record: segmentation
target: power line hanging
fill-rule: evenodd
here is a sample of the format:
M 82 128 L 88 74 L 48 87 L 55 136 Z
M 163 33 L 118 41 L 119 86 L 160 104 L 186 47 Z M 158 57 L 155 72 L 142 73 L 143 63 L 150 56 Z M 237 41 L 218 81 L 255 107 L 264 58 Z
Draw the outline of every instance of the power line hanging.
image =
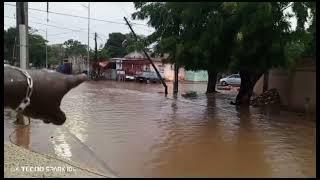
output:
M 69 14 L 57 12 L 49 11 L 47 12 L 49 13 L 60 15 L 68 16 L 73 17 L 85 19 L 89 19 L 86 17 L 80 16 Z M 94 18 L 90 18 L 90 20 L 100 21 L 103 22 L 116 24 L 127 25 L 124 23 L 122 23 L 114 21 L 99 19 Z M 42 12 L 46 12 L 48 11 L 33 8 L 29 8 L 29 10 L 37 11 Z M 137 23 L 130 23 L 132 24 L 141 26 L 145 26 L 148 27 L 148 25 Z M 15 6 L 15 5 L 4 3 L 4 5 L 11 6 Z

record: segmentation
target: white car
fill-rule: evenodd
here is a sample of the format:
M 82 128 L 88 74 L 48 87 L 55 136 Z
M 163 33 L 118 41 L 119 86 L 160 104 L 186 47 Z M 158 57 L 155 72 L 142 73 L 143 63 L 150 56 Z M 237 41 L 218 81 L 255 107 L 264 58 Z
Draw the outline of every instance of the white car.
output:
M 130 75 L 126 75 L 126 80 L 131 81 L 135 80 L 135 77 Z
M 229 76 L 224 78 L 220 79 L 219 83 L 223 86 L 229 85 L 233 85 L 240 86 L 241 82 L 241 79 L 239 74 L 233 74 Z

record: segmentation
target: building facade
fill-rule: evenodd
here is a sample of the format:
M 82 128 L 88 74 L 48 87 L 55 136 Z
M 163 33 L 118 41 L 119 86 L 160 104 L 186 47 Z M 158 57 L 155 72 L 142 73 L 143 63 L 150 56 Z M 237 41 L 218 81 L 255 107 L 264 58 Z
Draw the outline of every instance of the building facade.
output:
M 139 52 L 135 51 L 128 54 L 122 58 L 111 58 L 111 61 L 116 62 L 116 70 L 120 71 L 124 70 L 127 75 L 134 75 L 140 72 L 145 71 L 151 71 L 155 72 L 155 70 L 152 66 L 152 65 L 144 54 L 143 52 Z M 148 54 L 154 64 L 163 78 L 168 81 L 173 81 L 174 79 L 174 65 L 169 63 L 166 63 L 166 59 L 168 58 L 168 54 L 165 54 L 161 57 L 151 57 L 150 53 Z M 179 68 L 178 78 L 180 81 L 184 81 L 184 80 L 188 81 L 199 82 L 204 82 L 208 81 L 208 76 L 207 71 L 187 71 L 182 67 Z

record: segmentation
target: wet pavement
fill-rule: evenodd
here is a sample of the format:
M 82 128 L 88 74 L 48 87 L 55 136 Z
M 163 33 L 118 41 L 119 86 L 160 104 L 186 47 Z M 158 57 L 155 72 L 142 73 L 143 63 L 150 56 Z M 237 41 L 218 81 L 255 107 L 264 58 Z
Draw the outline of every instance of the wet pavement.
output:
M 237 91 L 223 91 L 215 95 L 205 96 L 206 83 L 185 83 L 179 84 L 179 96 L 173 97 L 172 93 L 172 83 L 168 83 L 169 97 L 164 96 L 164 90 L 162 84 L 143 84 L 131 82 L 91 81 L 82 84 L 68 93 L 64 98 L 61 105 L 67 117 L 66 123 L 62 126 L 47 125 L 38 120 L 32 120 L 30 127 L 18 128 L 13 123 L 15 114 L 9 110 L 4 109 L 4 127 L 5 133 L 4 140 L 9 142 L 9 134 L 16 130 L 11 136 L 11 140 L 20 145 L 38 152 L 48 153 L 77 162 L 106 173 L 114 172 L 115 175 L 123 177 L 315 177 L 316 152 L 315 121 L 306 119 L 296 114 L 275 109 L 265 111 L 258 108 L 238 109 L 228 103 L 235 98 Z M 196 91 L 198 96 L 187 98 L 180 95 L 189 91 Z

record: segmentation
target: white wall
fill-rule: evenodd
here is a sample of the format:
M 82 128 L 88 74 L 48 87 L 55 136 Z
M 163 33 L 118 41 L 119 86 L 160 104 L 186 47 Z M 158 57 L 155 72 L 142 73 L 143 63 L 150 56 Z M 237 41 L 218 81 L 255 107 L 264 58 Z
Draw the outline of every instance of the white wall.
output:
M 174 65 L 170 64 L 165 64 L 164 69 L 164 76 L 166 80 L 173 81 L 174 79 Z M 178 77 L 179 80 L 185 80 L 185 72 L 184 68 L 179 68 L 179 72 Z

